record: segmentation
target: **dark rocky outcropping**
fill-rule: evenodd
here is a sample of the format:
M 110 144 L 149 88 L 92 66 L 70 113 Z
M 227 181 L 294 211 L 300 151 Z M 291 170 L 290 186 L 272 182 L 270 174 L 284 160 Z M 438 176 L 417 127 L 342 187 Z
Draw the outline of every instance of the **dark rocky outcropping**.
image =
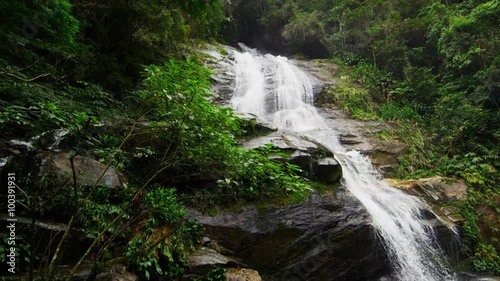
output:
M 262 279 L 258 272 L 254 270 L 250 269 L 242 268 L 228 268 L 226 272 L 226 281 L 261 281 Z
M 468 189 L 463 180 L 459 180 L 451 178 L 436 176 L 436 177 L 413 180 L 386 179 L 391 185 L 414 195 L 424 198 L 427 203 L 431 205 L 433 211 L 440 215 L 440 217 L 444 218 L 453 223 L 457 223 L 463 220 L 459 206 L 459 204 L 467 199 L 467 191 Z
M 244 264 L 259 271 L 264 276 L 263 280 L 305 280 L 314 281 L 325 280 L 350 281 L 375 279 L 389 272 L 390 266 L 381 243 L 378 239 L 363 206 L 347 191 L 339 189 L 336 194 L 313 195 L 304 202 L 288 206 L 278 206 L 272 205 L 259 209 L 254 206 L 243 207 L 240 212 L 221 211 L 215 216 L 205 215 L 191 208 L 189 216 L 196 219 L 205 226 L 208 237 L 216 240 L 236 258 Z
M 311 139 L 299 134 L 291 132 L 276 132 L 270 134 L 250 139 L 243 142 L 242 145 L 246 149 L 264 147 L 270 144 L 274 148 L 282 152 L 269 157 L 273 160 L 295 164 L 308 173 L 311 179 L 327 184 L 337 184 L 342 176 L 342 170 L 341 166 L 333 157 L 333 153 L 319 143 Z
M 215 241 L 212 241 L 206 237 L 204 239 L 208 240 L 208 246 L 202 246 L 195 250 L 189 257 L 189 268 L 188 273 L 183 276 L 182 280 L 192 280 L 196 278 L 201 279 L 212 269 L 216 266 L 226 268 L 226 281 L 262 281 L 261 277 L 257 271 L 252 269 L 244 268 L 244 265 L 234 258 L 223 255 L 213 248 L 221 248 Z
M 111 167 L 107 168 L 106 166 L 92 158 L 78 155 L 73 158 L 73 165 L 71 162 L 71 157 L 70 153 L 64 152 L 46 151 L 34 154 L 34 153 L 13 156 L 8 161 L 7 166 L 9 171 L 18 171 L 38 177 L 42 177 L 49 174 L 53 184 L 60 185 L 73 185 L 74 179 L 77 185 L 82 186 L 91 186 L 98 185 L 111 186 L 117 188 L 122 188 L 126 186 L 126 182 L 123 176 L 117 172 Z M 74 169 L 75 178 L 73 178 L 73 171 Z
M 378 168 L 379 172 L 385 177 L 391 178 L 395 176 L 395 172 L 399 165 L 398 158 L 404 151 L 405 145 L 395 139 L 387 139 L 385 136 L 395 130 L 395 127 L 389 123 L 378 121 L 369 121 L 352 119 L 340 109 L 332 107 L 319 108 L 320 115 L 325 119 L 327 125 L 339 133 L 339 140 L 341 144 L 348 149 L 356 150 L 369 157 L 373 165 Z
M 405 180 L 387 179 L 394 186 L 419 196 L 425 197 L 429 201 L 445 203 L 451 203 L 457 201 L 463 201 L 467 199 L 467 189 L 468 189 L 463 180 L 459 180 L 451 178 L 438 176 L 430 178 L 426 178 L 415 180 Z
M 123 176 L 122 176 L 111 167 L 107 167 L 101 163 L 91 158 L 78 155 L 73 158 L 73 165 L 76 178 L 76 185 L 89 186 L 97 185 L 110 186 L 117 188 L 122 188 L 126 186 Z M 54 173 L 60 184 L 71 183 L 73 182 L 73 170 L 69 153 L 60 152 L 56 153 L 42 153 L 37 156 L 41 161 L 41 168 L 40 173 Z

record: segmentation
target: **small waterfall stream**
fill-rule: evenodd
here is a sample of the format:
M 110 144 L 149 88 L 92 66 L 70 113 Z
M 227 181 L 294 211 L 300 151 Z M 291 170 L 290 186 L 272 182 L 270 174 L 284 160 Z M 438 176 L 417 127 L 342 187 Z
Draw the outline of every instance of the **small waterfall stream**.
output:
M 361 201 L 371 216 L 373 225 L 384 242 L 390 258 L 394 266 L 394 275 L 390 278 L 403 281 L 433 281 L 456 280 L 452 272 L 448 267 L 444 255 L 437 244 L 431 227 L 427 226 L 421 219 L 421 210 L 428 207 L 419 198 L 409 195 L 388 185 L 372 165 L 369 159 L 356 151 L 349 151 L 339 143 L 337 133 L 326 125 L 312 104 L 313 92 L 310 78 L 302 71 L 291 63 L 284 57 L 260 54 L 255 50 L 242 46 L 244 53 L 234 51 L 235 61 L 236 85 L 231 104 L 236 111 L 252 113 L 271 122 L 281 130 L 291 130 L 315 139 L 331 150 L 343 168 L 343 185 Z

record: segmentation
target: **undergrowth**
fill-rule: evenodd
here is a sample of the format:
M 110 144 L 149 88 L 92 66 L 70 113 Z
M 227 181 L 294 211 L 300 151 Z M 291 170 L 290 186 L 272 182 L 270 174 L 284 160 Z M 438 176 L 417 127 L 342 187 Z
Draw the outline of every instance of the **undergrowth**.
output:
M 397 82 L 385 89 L 381 87 L 381 82 L 391 76 L 362 63 L 353 67 L 344 65 L 342 71 L 344 81 L 332 91 L 333 101 L 354 118 L 365 120 L 385 120 L 398 124 L 398 129 L 383 136 L 385 138 L 395 137 L 406 145 L 405 153 L 399 157 L 399 166 L 396 171 L 398 177 L 413 179 L 439 175 L 459 178 L 464 180 L 469 188 L 467 201 L 460 205 L 462 215 L 465 219 L 462 223 L 465 241 L 470 245 L 473 253 L 472 266 L 477 271 L 491 270 L 500 274 L 499 240 L 500 234 L 500 208 L 499 173 L 500 164 L 499 147 L 492 142 L 481 140 L 472 135 L 482 128 L 476 125 L 487 113 L 469 105 L 467 101 L 451 101 L 449 97 L 444 97 L 438 105 L 433 107 L 425 106 L 420 100 L 410 101 L 405 99 L 412 90 L 411 85 L 404 82 Z
M 210 72 L 194 59 L 178 60 L 172 59 L 162 65 L 151 65 L 145 68 L 142 86 L 132 93 L 127 105 L 120 103 L 98 86 L 86 83 L 73 84 L 47 84 L 36 81 L 17 84 L 15 79 L 3 80 L 4 94 L 0 100 L 3 110 L 0 116 L 0 128 L 12 135 L 36 134 L 61 128 L 71 130 L 69 146 L 71 158 L 77 155 L 93 156 L 102 163 L 126 175 L 129 181 L 126 188 L 120 189 L 98 185 L 87 187 L 69 183 L 59 184 L 51 173 L 31 177 L 25 176 L 18 182 L 21 191 L 19 215 L 36 218 L 49 218 L 66 224 L 68 229 L 56 243 L 44 249 L 35 248 L 40 243 L 37 228 L 24 230 L 22 250 L 26 260 L 20 262 L 18 268 L 30 271 L 43 280 L 54 280 L 67 243 L 76 232 L 86 247 L 72 266 L 71 272 L 75 273 L 83 263 L 90 263 L 93 277 L 113 263 L 125 263 L 143 280 L 179 279 L 186 272 L 188 255 L 197 246 L 203 232 L 201 225 L 186 218 L 184 204 L 188 202 L 202 206 L 229 205 L 234 202 L 261 202 L 265 200 L 279 200 L 294 202 L 304 199 L 312 190 L 311 183 L 297 166 L 271 161 L 268 156 L 275 151 L 270 147 L 253 150 L 243 150 L 235 139 L 251 132 L 251 125 L 237 117 L 231 109 L 215 106 L 209 102 Z M 196 177 L 218 178 L 210 186 L 191 184 L 188 190 L 178 185 Z M 15 167 L 9 165 L 9 170 L 20 175 L 38 175 L 36 170 L 29 170 L 20 163 Z M 203 280 L 222 280 L 224 273 L 223 269 L 214 268 Z M 100 133 L 104 122 L 107 133 Z M 0 260 L 5 263 L 5 254 Z M 20 99 L 15 93 L 22 93 Z

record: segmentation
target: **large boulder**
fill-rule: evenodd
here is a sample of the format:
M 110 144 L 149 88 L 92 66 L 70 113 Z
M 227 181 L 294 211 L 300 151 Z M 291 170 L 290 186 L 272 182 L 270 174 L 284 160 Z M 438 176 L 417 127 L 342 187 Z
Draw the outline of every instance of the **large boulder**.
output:
M 241 265 L 238 261 L 230 257 L 224 255 L 215 250 L 209 247 L 200 247 L 190 254 L 188 261 L 190 270 L 194 272 L 198 272 L 206 270 L 212 266 Z
M 73 158 L 73 167 L 71 163 L 71 157 L 69 153 L 61 152 L 47 152 L 41 153 L 37 156 L 41 161 L 41 174 L 52 173 L 59 184 L 73 184 L 73 169 L 74 168 L 76 184 L 83 186 L 91 186 L 96 185 L 111 186 L 117 188 L 122 188 L 126 186 L 126 184 L 122 176 L 115 170 L 111 167 L 107 167 L 103 164 L 91 158 L 78 155 Z
M 415 180 L 404 180 L 388 179 L 386 180 L 394 186 L 407 191 L 416 195 L 425 197 L 427 201 L 440 202 L 450 202 L 467 200 L 467 187 L 463 180 L 459 180 L 446 177 L 437 176 L 430 178 L 426 178 Z
M 187 280 L 200 279 L 216 267 L 226 267 L 226 281 L 261 281 L 261 278 L 258 272 L 254 270 L 240 267 L 245 266 L 235 259 L 220 253 L 220 246 L 215 242 L 206 237 L 205 236 L 203 243 L 208 244 L 198 248 L 192 253 L 190 255 L 188 259 L 189 266 L 188 273 L 183 276 L 182 280 Z
M 114 169 L 103 164 L 92 158 L 79 155 L 73 157 L 67 152 L 43 151 L 24 154 L 19 154 L 9 158 L 5 169 L 11 172 L 15 172 L 20 178 L 25 179 L 30 176 L 32 180 L 48 178 L 51 184 L 60 185 L 73 185 L 75 180 L 77 185 L 82 186 L 92 186 L 96 185 L 109 186 L 117 188 L 122 188 L 126 187 L 126 181 L 123 176 Z
M 313 195 L 304 202 L 288 206 L 279 206 L 271 205 L 260 209 L 253 205 L 242 207 L 240 212 L 222 210 L 215 216 L 206 215 L 194 209 L 189 209 L 189 216 L 196 219 L 205 226 L 207 235 L 215 240 L 241 262 L 263 274 L 264 280 L 305 280 L 314 281 L 325 280 L 350 281 L 375 279 L 389 272 L 390 266 L 383 247 L 371 225 L 369 217 L 362 205 L 347 191 L 339 189 L 336 194 Z
M 228 268 L 226 272 L 226 281 L 262 281 L 262 279 L 258 272 L 254 270 L 250 269 L 242 268 Z
M 413 180 L 386 179 L 392 186 L 406 191 L 411 194 L 424 198 L 427 203 L 431 205 L 432 209 L 442 217 L 453 223 L 456 223 L 463 220 L 459 206 L 458 208 L 459 203 L 467 199 L 467 189 L 468 189 L 463 180 L 459 180 L 451 178 L 436 176 L 436 177 Z
M 263 147 L 270 145 L 274 148 L 280 151 L 280 153 L 270 155 L 270 158 L 277 161 L 285 162 L 299 166 L 302 170 L 307 172 L 312 179 L 327 184 L 334 184 L 338 183 L 342 176 L 342 167 L 333 157 L 332 152 L 316 141 L 297 133 L 288 132 L 276 132 L 262 136 L 243 141 L 242 145 L 244 148 L 251 149 Z
M 328 184 L 332 184 L 337 182 L 341 179 L 342 175 L 342 170 L 340 164 L 333 158 L 322 158 L 324 159 L 319 159 L 313 163 L 313 177 L 319 181 Z
M 257 116 L 253 114 L 249 113 L 237 113 L 238 116 L 247 122 L 247 127 L 249 127 L 244 129 L 255 135 L 259 135 L 268 134 L 274 132 L 278 130 L 276 126 L 265 120 L 263 120 Z

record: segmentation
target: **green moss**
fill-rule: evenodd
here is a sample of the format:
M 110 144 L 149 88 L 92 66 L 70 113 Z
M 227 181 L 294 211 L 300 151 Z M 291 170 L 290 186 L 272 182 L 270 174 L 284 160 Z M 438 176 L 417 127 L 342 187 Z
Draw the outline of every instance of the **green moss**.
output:
M 208 215 L 213 217 L 217 215 L 218 213 L 218 209 L 214 206 L 211 207 L 205 210 L 205 213 L 208 214 Z
M 216 45 L 216 46 L 218 50 L 221 55 L 226 56 L 228 55 L 228 51 L 226 49 L 219 45 Z
M 376 133 L 375 137 L 381 140 L 388 141 L 392 139 L 392 136 L 390 132 L 386 130 L 382 130 L 382 131 Z

